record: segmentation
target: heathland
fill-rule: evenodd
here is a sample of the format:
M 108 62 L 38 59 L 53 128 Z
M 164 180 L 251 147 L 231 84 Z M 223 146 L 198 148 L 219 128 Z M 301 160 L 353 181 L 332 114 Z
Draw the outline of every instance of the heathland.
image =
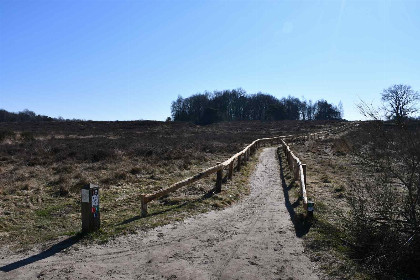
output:
M 210 177 L 180 191 L 176 194 L 159 200 L 151 204 L 150 213 L 162 213 L 146 219 L 138 219 L 140 209 L 139 196 L 145 193 L 150 193 L 196 173 L 230 157 L 257 138 L 320 130 L 326 127 L 336 126 L 337 122 L 305 122 L 293 121 L 271 122 L 227 122 L 204 126 L 187 123 L 143 121 L 123 122 L 67 122 L 40 122 L 1 123 L 2 142 L 0 148 L 0 193 L 2 197 L 0 207 L 2 222 L 0 226 L 0 244 L 14 244 L 19 247 L 55 238 L 62 235 L 75 235 L 80 229 L 80 188 L 87 183 L 94 183 L 101 187 L 102 232 L 100 238 L 105 239 L 122 232 L 129 232 L 135 229 L 150 227 L 171 221 L 170 216 L 180 219 L 184 214 L 179 213 L 202 211 L 227 205 L 242 195 L 246 190 L 232 189 L 234 193 L 213 197 L 200 202 L 203 195 L 212 190 L 214 178 Z
M 0 123 L 1 138 L 0 153 L 0 246 L 9 250 L 27 249 L 39 244 L 50 244 L 69 236 L 76 236 L 83 242 L 105 242 L 123 234 L 139 232 L 184 219 L 195 214 L 226 208 L 250 193 L 249 177 L 256 165 L 258 153 L 229 181 L 223 184 L 222 193 L 214 194 L 215 176 L 211 176 L 150 203 L 148 217 L 140 217 L 140 195 L 152 192 L 195 174 L 228 158 L 256 139 L 266 137 L 292 134 L 300 135 L 343 126 L 343 121 L 249 121 L 223 122 L 202 126 L 189 123 L 140 121 L 134 122 L 108 122 L 51 121 L 47 122 Z M 292 150 L 307 167 L 307 193 L 315 203 L 314 218 L 308 218 L 303 210 L 298 187 L 293 180 L 283 156 L 279 152 L 281 187 L 297 236 L 304 239 L 306 253 L 328 279 L 346 279 L 394 278 L 420 275 L 416 264 L 419 260 L 419 154 L 419 123 L 414 121 L 399 124 L 376 122 L 347 123 L 346 130 L 323 138 L 289 143 Z M 88 183 L 100 185 L 101 201 L 101 231 L 80 238 L 80 187 Z

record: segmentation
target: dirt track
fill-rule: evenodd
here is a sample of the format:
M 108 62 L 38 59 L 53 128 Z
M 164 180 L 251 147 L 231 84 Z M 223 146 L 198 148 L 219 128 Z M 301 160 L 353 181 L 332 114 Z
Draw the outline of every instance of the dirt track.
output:
M 305 254 L 301 239 L 297 237 L 284 197 L 280 175 L 280 168 L 275 153 L 275 148 L 266 148 L 262 152 L 256 169 L 250 180 L 251 194 L 241 202 L 223 211 L 215 211 L 199 215 L 179 223 L 157 228 L 153 230 L 119 238 L 106 244 L 86 247 L 77 244 L 57 253 L 52 250 L 34 256 L 34 252 L 28 255 L 12 255 L 0 259 L 0 279 L 59 279 L 269 279 L 318 279 L 314 271 L 313 265 Z

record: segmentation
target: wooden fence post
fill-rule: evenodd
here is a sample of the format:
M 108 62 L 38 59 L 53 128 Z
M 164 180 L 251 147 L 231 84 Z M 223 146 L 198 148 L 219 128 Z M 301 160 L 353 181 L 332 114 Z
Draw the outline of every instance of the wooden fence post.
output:
M 220 193 L 221 191 L 222 182 L 223 174 L 223 169 L 221 169 L 217 171 L 216 186 L 215 191 L 216 193 Z
M 233 173 L 233 171 L 234 161 L 232 160 L 229 165 L 228 174 L 228 179 L 232 179 Z
M 303 174 L 304 177 L 305 189 L 307 184 L 306 177 L 306 164 L 302 164 Z
M 241 160 L 241 155 L 240 155 L 236 158 L 238 159 L 237 162 L 237 171 L 240 171 L 241 169 L 241 163 L 242 165 Z
M 147 206 L 147 204 L 146 195 L 142 195 L 140 196 L 141 204 L 141 215 L 142 217 L 146 217 L 148 213 Z

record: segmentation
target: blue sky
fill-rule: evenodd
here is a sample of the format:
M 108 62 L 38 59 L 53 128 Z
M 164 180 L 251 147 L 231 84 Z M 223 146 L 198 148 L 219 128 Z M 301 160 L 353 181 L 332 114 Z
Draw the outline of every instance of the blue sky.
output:
M 148 119 L 163 120 L 170 115 L 170 103 L 180 95 L 186 97 L 199 92 L 237 88 L 241 87 L 249 93 L 264 92 L 280 98 L 290 95 L 313 100 L 325 99 L 335 104 L 342 100 L 346 119 L 362 119 L 355 106 L 359 99 L 379 104 L 381 91 L 394 83 L 408 84 L 420 92 L 420 1 L 207 1 L 76 1 L 57 0 L 51 1 L 13 1 L 1 0 L 0 5 L 0 108 L 12 111 L 20 111 L 27 108 L 41 114 L 57 117 L 99 120 L 129 120 Z

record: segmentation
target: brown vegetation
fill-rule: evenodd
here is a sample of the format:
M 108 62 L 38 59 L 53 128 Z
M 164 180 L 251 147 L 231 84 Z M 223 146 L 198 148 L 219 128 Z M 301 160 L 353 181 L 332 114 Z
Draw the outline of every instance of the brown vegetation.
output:
M 419 131 L 417 123 L 406 123 L 403 127 L 381 122 L 361 123 L 350 132 L 333 138 L 296 144 L 293 148 L 301 159 L 308 164 L 308 194 L 314 197 L 316 210 L 312 227 L 305 239 L 313 260 L 320 262 L 320 266 L 327 271 L 330 279 L 368 279 L 372 278 L 389 279 L 411 276 L 418 277 L 419 245 L 418 219 L 420 210 L 419 203 Z
M 150 217 L 143 219 L 139 217 L 140 211 L 139 195 L 143 193 L 149 193 L 192 175 L 229 157 L 257 138 L 318 130 L 338 124 L 334 122 L 300 122 L 294 121 L 272 122 L 239 122 L 223 123 L 202 127 L 187 123 L 159 122 L 142 121 L 144 122 L 55 122 L 33 123 L 0 123 L 2 139 L 0 147 L 0 218 L 0 244 L 12 243 L 20 245 L 30 244 L 57 237 L 64 234 L 72 235 L 80 231 L 80 187 L 89 182 L 101 185 L 102 232 L 98 233 L 100 238 L 106 238 L 122 232 L 128 232 L 140 228 L 146 228 L 182 218 L 187 213 L 222 207 L 239 198 L 246 189 L 232 188 L 245 186 L 242 176 L 246 176 L 251 170 L 245 168 L 242 172 L 221 195 L 213 196 L 205 196 L 214 186 L 213 178 L 208 178 L 182 190 L 177 194 L 162 198 L 150 204 Z

